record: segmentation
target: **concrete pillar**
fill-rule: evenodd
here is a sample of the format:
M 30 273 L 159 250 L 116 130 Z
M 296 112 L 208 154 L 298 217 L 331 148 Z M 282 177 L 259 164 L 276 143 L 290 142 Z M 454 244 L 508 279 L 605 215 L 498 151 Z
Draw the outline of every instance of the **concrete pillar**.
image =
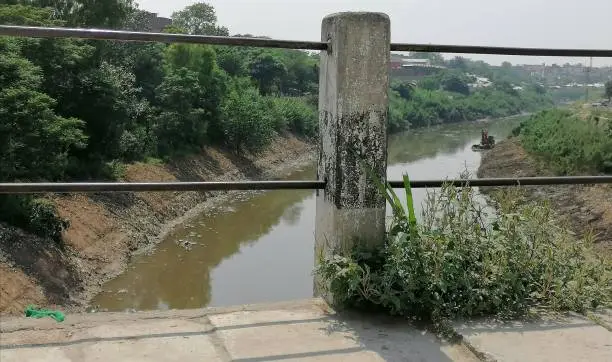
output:
M 317 192 L 315 239 L 315 260 L 332 252 L 348 253 L 357 241 L 371 247 L 383 242 L 385 230 L 385 198 L 363 169 L 358 159 L 362 159 L 382 182 L 386 180 L 387 153 L 387 133 L 390 44 L 390 21 L 387 15 L 380 13 L 338 13 L 326 17 L 322 24 L 322 41 L 330 42 L 330 49 L 321 53 L 320 66 L 319 105 L 319 143 L 318 178 L 327 181 L 325 190 Z M 315 278 L 315 295 L 324 296 L 329 302 L 333 302 L 323 291 L 319 282 Z

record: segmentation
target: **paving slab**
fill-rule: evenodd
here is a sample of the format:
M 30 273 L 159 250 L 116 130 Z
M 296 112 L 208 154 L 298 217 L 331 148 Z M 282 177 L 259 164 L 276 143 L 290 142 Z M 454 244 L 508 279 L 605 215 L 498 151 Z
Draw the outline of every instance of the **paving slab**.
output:
M 67 326 L 57 325 L 58 329 L 50 329 L 47 322 L 44 329 L 20 329 L 0 334 L 0 362 L 37 361 L 130 361 L 174 361 L 193 360 L 220 361 L 211 334 L 213 329 L 210 325 L 184 320 L 171 318 L 160 320 L 137 320 L 102 322 L 92 326 L 71 325 Z
M 487 360 L 505 362 L 528 362 L 533 361 L 576 362 L 580 361 L 599 362 L 607 362 L 612 361 L 612 333 L 607 329 L 587 318 L 574 314 L 569 315 L 543 316 L 536 320 L 526 321 L 503 322 L 489 320 L 455 323 L 455 329 L 464 339 L 465 343 L 478 352 Z
M 68 315 L 64 324 L 48 320 L 33 320 L 22 318 L 0 318 L 0 362 L 22 361 L 177 361 L 226 361 L 247 362 L 270 361 L 446 361 L 477 362 L 476 357 L 463 346 L 442 343 L 432 334 L 391 318 L 373 318 L 360 315 L 335 314 L 320 299 L 265 305 L 179 311 L 125 313 L 103 313 Z
M 612 309 L 602 309 L 591 312 L 589 315 L 599 324 L 610 331 L 612 331 Z
M 462 347 L 442 344 L 433 334 L 418 329 L 406 323 L 378 321 L 362 317 L 342 315 L 323 315 L 315 310 L 276 310 L 257 312 L 240 312 L 210 316 L 211 322 L 222 339 L 232 361 L 269 361 L 282 360 L 323 361 L 478 361 L 467 350 L 462 353 Z

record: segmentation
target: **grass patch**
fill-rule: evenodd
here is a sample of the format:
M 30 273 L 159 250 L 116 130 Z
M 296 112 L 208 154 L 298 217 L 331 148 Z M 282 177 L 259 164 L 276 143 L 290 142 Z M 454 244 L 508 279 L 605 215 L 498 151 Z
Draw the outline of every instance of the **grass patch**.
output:
M 524 121 L 514 133 L 520 137 L 521 143 L 527 151 L 541 157 L 556 173 L 564 175 L 594 172 L 607 173 L 612 172 L 612 112 L 591 112 L 581 117 L 576 110 L 562 110 L 556 109 L 541 112 Z
M 381 185 L 393 210 L 393 220 L 383 246 L 375 250 L 368 250 L 357 247 L 348 254 L 337 253 L 321 258 L 315 272 L 340 306 L 355 308 L 381 310 L 394 315 L 410 316 L 421 320 L 439 323 L 458 317 L 495 316 L 508 318 L 525 315 L 535 308 L 556 311 L 570 311 L 583 312 L 590 309 L 611 304 L 612 286 L 612 265 L 594 253 L 589 240 L 577 239 L 569 231 L 558 224 L 547 204 L 539 203 L 523 203 L 516 191 L 496 195 L 498 211 L 494 216 L 485 213 L 472 187 L 457 187 L 446 185 L 436 192 L 430 192 L 424 206 L 421 220 L 416 223 L 410 187 L 406 187 L 407 198 L 403 204 L 390 186 Z

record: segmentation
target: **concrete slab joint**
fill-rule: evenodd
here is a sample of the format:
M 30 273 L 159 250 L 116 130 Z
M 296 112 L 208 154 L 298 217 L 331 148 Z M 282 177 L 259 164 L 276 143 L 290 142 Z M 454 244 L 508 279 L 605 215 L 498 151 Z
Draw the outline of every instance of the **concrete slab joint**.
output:
M 327 255 L 332 252 L 348 252 L 353 246 L 357 239 L 373 247 L 383 242 L 385 229 L 385 197 L 371 180 L 370 176 L 362 166 L 362 162 L 372 169 L 375 177 L 382 181 L 386 180 L 387 150 L 388 89 L 389 83 L 388 69 L 390 56 L 390 21 L 387 15 L 380 13 L 348 13 L 332 14 L 323 19 L 321 40 L 329 42 L 329 50 L 321 52 L 319 94 L 319 148 L 318 177 L 327 181 L 325 190 L 317 193 L 317 211 L 315 231 L 315 256 Z

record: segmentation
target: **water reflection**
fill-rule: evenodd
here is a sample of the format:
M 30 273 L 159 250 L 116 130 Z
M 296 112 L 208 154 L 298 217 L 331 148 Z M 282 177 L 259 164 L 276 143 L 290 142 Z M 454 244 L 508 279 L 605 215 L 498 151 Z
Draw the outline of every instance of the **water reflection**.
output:
M 288 258 L 290 264 L 295 264 L 294 258 L 300 259 L 311 268 L 314 262 L 310 246 L 314 224 L 314 207 L 308 207 L 307 198 L 313 204 L 313 192 L 306 190 L 284 190 L 264 193 L 247 200 L 232 202 L 216 212 L 202 216 L 172 233 L 152 255 L 137 257 L 128 271 L 105 285 L 105 291 L 96 297 L 92 304 L 113 310 L 135 309 L 140 310 L 167 308 L 194 308 L 209 305 L 230 303 L 242 296 L 241 290 L 248 288 L 247 284 L 259 285 L 264 292 L 262 285 L 272 281 L 263 279 L 262 271 L 271 267 L 269 259 Z M 243 251 L 259 264 L 255 270 L 245 262 L 223 264 L 226 259 L 239 258 Z M 314 178 L 314 167 L 293 174 L 291 178 L 304 179 Z M 211 296 L 211 289 L 228 289 L 221 284 L 237 284 L 241 285 L 227 293 Z M 300 235 L 293 235 L 298 225 L 305 231 Z M 309 273 L 300 279 L 311 280 Z M 291 265 L 277 265 L 291 270 Z M 184 247 L 194 243 L 189 251 Z M 257 242 L 258 248 L 248 247 Z M 303 256 L 294 257 L 297 252 Z
M 479 166 L 482 153 L 471 151 L 471 145 L 480 142 L 480 132 L 481 128 L 487 128 L 490 134 L 498 140 L 505 139 L 520 122 L 522 118 L 514 117 L 490 122 L 480 122 L 434 127 L 394 136 L 390 138 L 388 153 L 389 163 L 387 174 L 388 179 L 400 180 L 404 174 L 408 174 L 411 179 L 417 180 L 457 178 L 466 170 L 474 177 Z M 413 197 L 417 215 L 420 216 L 423 204 L 425 202 L 428 190 L 424 189 L 413 189 Z M 405 193 L 401 189 L 396 191 L 401 200 L 405 200 Z M 389 216 L 391 211 L 388 207 L 387 213 Z
M 179 228 L 164 241 L 152 255 L 136 257 L 128 271 L 104 286 L 105 291 L 92 300 L 92 304 L 111 310 L 134 309 L 138 310 L 188 308 L 278 301 L 311 297 L 312 293 L 312 267 L 314 263 L 314 228 L 315 208 L 314 191 L 284 190 L 264 193 L 247 200 L 231 202 L 220 210 L 198 217 L 194 221 Z M 400 179 L 405 172 L 415 179 L 456 177 L 465 169 L 475 171 L 480 161 L 480 153 L 470 151 L 470 145 L 479 141 L 481 128 L 485 127 L 498 139 L 505 138 L 519 120 L 507 120 L 486 124 L 463 124 L 439 127 L 391 136 L 388 151 L 389 158 L 388 179 Z M 292 174 L 288 179 L 314 179 L 315 172 L 313 167 Z M 414 195 L 417 207 L 425 200 L 425 190 L 415 190 Z
M 418 129 L 398 134 L 393 135 L 389 137 L 388 160 L 389 165 L 419 161 L 430 160 L 439 156 L 446 156 L 453 155 L 458 152 L 463 152 L 466 146 L 480 142 L 480 129 L 487 128 L 490 134 L 499 140 L 507 138 L 514 127 L 520 123 L 521 117 L 513 117 L 507 119 L 492 121 L 487 121 L 446 125 L 438 126 L 425 129 Z

